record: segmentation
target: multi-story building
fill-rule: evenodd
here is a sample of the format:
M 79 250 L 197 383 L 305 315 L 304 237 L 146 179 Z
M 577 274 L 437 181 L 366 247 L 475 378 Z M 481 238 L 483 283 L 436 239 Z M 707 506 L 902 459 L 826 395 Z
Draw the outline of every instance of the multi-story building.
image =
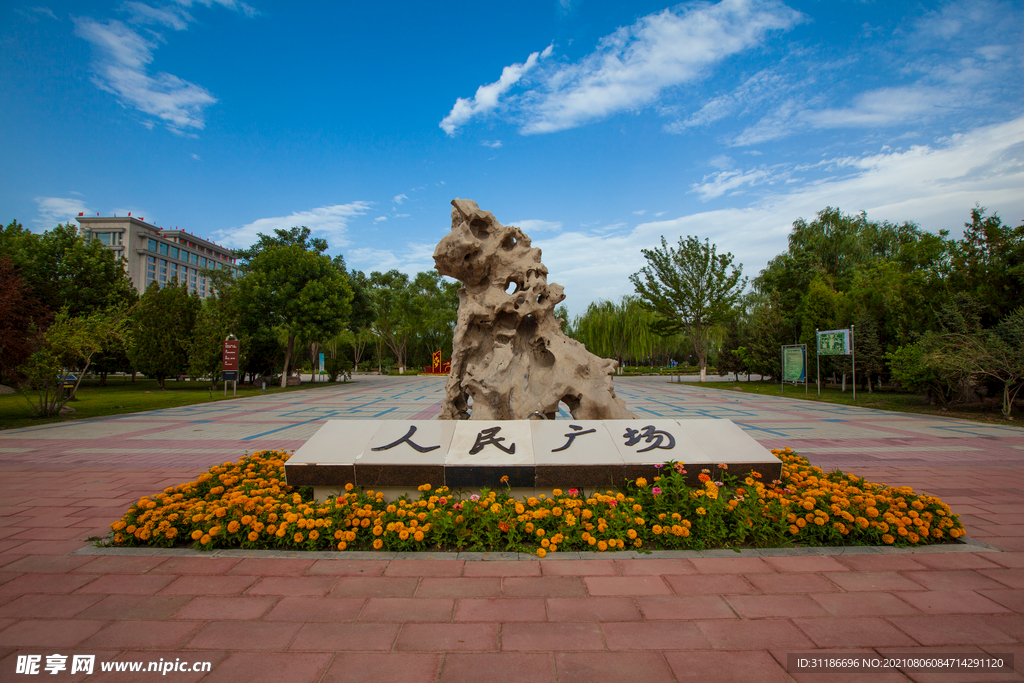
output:
M 145 222 L 144 218 L 85 216 L 81 214 L 77 219 L 87 239 L 95 239 L 122 259 L 127 273 L 141 295 L 152 281 L 164 286 L 173 282 L 186 283 L 190 291 L 205 297 L 214 293 L 212 279 L 207 276 L 208 271 L 225 269 L 235 276 L 239 272 L 229 249 L 179 229 L 163 229 Z

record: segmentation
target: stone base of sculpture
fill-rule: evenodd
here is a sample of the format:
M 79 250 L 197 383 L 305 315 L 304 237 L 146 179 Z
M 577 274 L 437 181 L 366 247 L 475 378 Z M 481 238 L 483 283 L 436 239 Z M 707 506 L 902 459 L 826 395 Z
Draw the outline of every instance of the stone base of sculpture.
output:
M 518 227 L 501 225 L 490 212 L 480 210 L 474 201 L 453 199 L 452 229 L 435 248 L 434 259 L 438 272 L 463 282 L 453 344 L 452 362 L 440 419 L 504 420 L 554 418 L 563 402 L 575 419 L 626 419 L 635 417 L 615 395 L 611 380 L 618 362 L 590 354 L 582 344 L 565 336 L 553 310 L 565 297 L 561 286 L 547 281 L 548 271 L 541 261 L 541 252 Z

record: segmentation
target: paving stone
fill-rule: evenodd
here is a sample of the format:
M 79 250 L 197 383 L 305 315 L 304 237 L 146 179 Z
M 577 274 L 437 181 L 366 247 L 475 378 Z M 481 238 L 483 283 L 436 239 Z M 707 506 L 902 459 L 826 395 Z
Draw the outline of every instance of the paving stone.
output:
M 441 654 L 386 654 L 359 652 L 338 652 L 320 683 L 394 683 L 398 681 L 405 683 L 434 683 L 438 678 L 442 658 Z
M 455 610 L 454 621 L 459 622 L 503 622 L 526 621 L 547 621 L 545 600 L 542 598 L 466 598 L 459 600 Z
M 214 620 L 255 620 L 263 616 L 278 602 L 278 598 L 272 597 L 237 597 L 199 596 L 192 599 L 174 614 L 173 618 L 209 621 Z
M 432 622 L 451 622 L 455 600 L 446 598 L 369 598 L 366 604 L 358 617 L 359 621 L 376 621 L 409 622 L 423 621 Z
M 659 575 L 686 575 L 696 573 L 696 569 L 689 561 L 682 559 L 671 559 L 646 558 L 633 560 L 616 560 L 615 562 L 620 572 L 624 576 Z
M 610 559 L 591 559 L 583 560 L 553 562 L 549 561 L 541 562 L 542 573 L 546 576 L 619 576 L 619 571 L 614 560 Z M 557 557 L 556 553 L 547 557 Z
M 0 643 L 7 647 L 40 648 L 74 647 L 107 625 L 108 621 L 77 619 L 25 619 L 17 621 L 0 631 Z
M 827 573 L 822 575 L 846 591 L 868 591 L 872 592 L 885 591 L 895 591 L 926 590 L 925 586 L 898 573 L 897 572 L 837 572 Z
M 810 593 L 808 596 L 820 605 L 831 615 L 837 617 L 876 616 L 882 617 L 895 616 L 918 615 L 922 612 L 890 592 L 869 592 L 835 593 Z
M 763 683 L 785 683 L 791 680 L 784 667 L 780 666 L 768 652 L 762 650 L 729 652 L 726 656 L 719 651 L 705 651 L 678 651 L 665 653 L 665 659 L 679 683 L 731 683 L 735 681 L 745 681 Z
M 988 614 L 1009 613 L 1014 611 L 974 591 L 914 591 L 912 592 L 897 592 L 893 594 L 925 614 Z
M 998 582 L 972 570 L 963 570 L 941 571 L 935 570 L 931 571 L 914 571 L 902 572 L 903 576 L 914 581 L 932 591 L 953 590 L 999 589 L 1005 587 Z
M 762 593 L 767 594 L 778 594 L 839 591 L 838 586 L 817 574 L 805 573 L 800 573 L 770 574 L 754 574 L 744 575 L 745 579 Z
M 556 652 L 554 656 L 559 683 L 595 683 L 599 681 L 642 681 L 646 683 L 670 683 L 674 681 L 671 671 L 661 653 L 647 652 L 589 652 L 585 653 L 569 652 Z
M 206 649 L 236 651 L 249 650 L 261 650 L 278 651 L 286 649 L 299 632 L 301 625 L 289 622 L 231 621 L 211 621 L 188 642 L 184 645 L 184 649 Z
M 989 623 L 986 619 L 996 619 L 1000 617 L 958 616 L 924 616 L 920 617 L 888 617 L 888 621 L 922 645 L 985 645 L 1014 642 L 1013 638 Z
M 692 576 L 665 576 L 664 580 L 668 583 L 675 593 L 682 596 L 691 595 L 721 594 L 725 595 L 732 594 L 749 594 L 758 592 L 743 576 L 731 575 L 694 575 Z
M 384 577 L 341 576 L 336 582 L 330 594 L 331 597 L 359 597 L 363 598 L 376 597 L 412 597 L 415 593 L 419 583 L 419 579 L 415 577 L 392 578 Z
M 642 622 L 609 622 L 601 624 L 609 651 L 667 650 L 690 649 L 708 649 L 708 641 L 694 622 L 683 621 L 646 621 Z
M 204 626 L 204 622 L 192 621 L 152 620 L 150 621 L 115 621 L 106 627 L 80 643 L 79 647 L 87 649 L 94 648 L 121 648 L 174 649 L 180 647 Z
M 506 597 L 587 597 L 587 588 L 583 579 L 575 576 L 543 576 L 541 577 L 507 577 L 502 579 L 502 595 Z
M 311 622 L 303 625 L 288 648 L 293 651 L 323 651 L 327 652 L 344 651 L 391 651 L 402 625 L 398 623 L 359 623 Z
M 161 593 L 171 595 L 241 595 L 259 579 L 255 576 L 247 575 L 186 575 L 182 576 L 170 575 L 162 576 L 154 574 L 154 578 L 165 578 L 174 581 L 162 589 Z
M 601 577 L 588 577 L 584 579 L 588 593 L 592 596 L 604 596 L 627 595 L 635 596 L 650 595 L 672 595 L 672 589 L 659 574 L 655 576 Z
M 360 614 L 367 600 L 360 598 L 286 597 L 279 599 L 274 606 L 262 619 L 266 621 L 323 622 L 353 621 Z
M 500 597 L 502 593 L 502 579 L 498 577 L 445 577 L 427 576 L 422 578 L 415 594 L 416 598 L 451 598 L 474 597 Z
M 336 577 L 328 576 L 312 576 L 292 577 L 270 576 L 260 578 L 244 592 L 247 595 L 255 596 L 262 595 L 297 596 L 325 596 L 330 593 L 337 581 Z
M 737 619 L 737 614 L 730 605 L 722 597 L 715 595 L 700 595 L 698 596 L 672 597 L 638 597 L 636 601 L 645 619 L 650 620 L 693 620 L 716 619 Z
M 764 562 L 779 572 L 795 572 L 799 573 L 812 572 L 825 572 L 848 571 L 849 567 L 841 563 L 833 557 L 821 556 L 786 557 L 769 557 L 764 558 Z
M 639 610 L 635 601 L 630 597 L 589 597 L 585 598 L 546 598 L 548 620 L 554 622 L 567 622 L 590 621 L 598 622 L 609 621 L 619 622 L 626 621 L 639 621 L 644 618 Z
M 495 652 L 499 650 L 499 625 L 495 623 L 473 624 L 449 623 L 435 623 L 423 624 L 407 623 L 402 626 L 394 649 L 403 652 L 434 652 L 487 651 Z
M 819 647 L 869 647 L 888 646 L 910 646 L 918 644 L 881 618 L 875 617 L 845 617 L 841 618 L 817 619 L 797 618 L 792 621 L 800 629 Z
M 350 560 L 332 559 L 330 560 L 317 560 L 306 570 L 305 575 L 365 576 L 372 577 L 382 575 L 388 561 L 362 560 Z
M 464 562 L 453 559 L 449 560 L 418 560 L 392 560 L 384 570 L 384 576 L 390 577 L 427 576 L 441 576 L 456 577 L 462 575 Z
M 0 607 L 0 618 L 5 619 L 36 618 L 69 618 L 77 615 L 92 605 L 105 598 L 101 595 L 30 594 L 20 596 Z
M 317 683 L 328 680 L 339 680 L 324 678 L 324 672 L 332 661 L 332 655 L 327 653 L 305 653 L 299 654 L 276 652 L 271 653 L 247 652 L 245 653 L 231 653 L 221 662 L 203 679 L 204 683 L 237 683 L 241 681 L 248 683 L 280 683 L 284 681 L 291 683 Z
M 735 620 L 701 621 L 695 623 L 710 644 L 711 648 L 727 650 L 763 650 L 769 647 L 787 647 L 794 650 L 811 649 L 815 646 L 809 639 L 788 620 L 776 619 L 764 619 L 762 620 Z
M 190 601 L 191 597 L 176 595 L 126 595 L 113 594 L 104 596 L 89 596 L 102 598 L 97 602 L 78 614 L 78 618 L 122 620 L 156 620 L 165 619 L 174 614 Z M 68 596 L 68 599 L 87 596 Z
M 529 677 L 530 683 L 555 683 L 554 665 L 552 655 L 547 653 L 502 653 L 450 653 L 445 656 L 438 679 L 439 683 L 462 683 L 484 677 L 488 683 L 521 683 L 525 672 Z
M 533 577 L 542 575 L 541 562 L 513 561 L 482 561 L 480 562 L 467 562 L 464 566 L 463 577 L 509 577 L 528 576 Z
M 817 603 L 804 595 L 735 595 L 724 598 L 735 612 L 740 616 L 746 619 L 758 619 L 778 617 L 792 618 L 799 617 L 825 617 L 829 614 Z
M 774 568 L 761 558 L 751 557 L 745 558 L 738 557 L 734 558 L 697 558 L 690 560 L 698 572 L 702 574 L 745 574 L 767 572 L 775 572 Z

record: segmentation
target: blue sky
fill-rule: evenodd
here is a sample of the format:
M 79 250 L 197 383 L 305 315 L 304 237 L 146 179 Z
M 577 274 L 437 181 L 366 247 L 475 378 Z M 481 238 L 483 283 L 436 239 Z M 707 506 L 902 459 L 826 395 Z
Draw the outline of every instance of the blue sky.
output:
M 1022 3 L 974 0 L 945 3 L 727 0 L 717 3 L 600 2 L 585 0 L 503 3 L 301 3 L 229 0 L 12 2 L 0 6 L 0 151 L 0 220 L 16 218 L 39 232 L 82 212 L 140 216 L 162 227 L 179 227 L 232 247 L 249 246 L 257 232 L 306 224 L 356 269 L 417 271 L 432 268 L 432 247 L 450 229 L 449 202 L 454 197 L 474 199 L 503 223 L 520 225 L 543 250 L 550 280 L 565 286 L 569 311 L 580 314 L 589 301 L 631 293 L 628 275 L 645 265 L 640 250 L 683 235 L 706 237 L 733 254 L 751 277 L 784 248 L 791 223 L 830 205 L 879 220 L 914 220 L 926 229 L 959 231 L 976 201 L 1015 225 L 1024 219 L 1024 82 L 1019 37 L 1024 27 Z

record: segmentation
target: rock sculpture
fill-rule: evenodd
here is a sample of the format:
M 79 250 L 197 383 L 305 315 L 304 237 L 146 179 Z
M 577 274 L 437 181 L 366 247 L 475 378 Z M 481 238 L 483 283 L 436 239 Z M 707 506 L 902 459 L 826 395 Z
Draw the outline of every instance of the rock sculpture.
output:
M 580 343 L 565 336 L 553 308 L 565 298 L 562 286 L 547 282 L 547 269 L 541 262 L 541 252 L 518 227 L 501 225 L 490 212 L 480 210 L 475 201 L 454 199 L 451 232 L 440 241 L 433 253 L 437 272 L 460 280 L 465 285 L 459 292 L 460 304 L 454 333 L 452 363 L 440 419 L 505 420 L 541 418 L 555 419 L 560 401 L 566 404 L 575 419 L 622 419 L 635 417 L 616 396 L 611 381 L 618 362 L 594 356 Z

